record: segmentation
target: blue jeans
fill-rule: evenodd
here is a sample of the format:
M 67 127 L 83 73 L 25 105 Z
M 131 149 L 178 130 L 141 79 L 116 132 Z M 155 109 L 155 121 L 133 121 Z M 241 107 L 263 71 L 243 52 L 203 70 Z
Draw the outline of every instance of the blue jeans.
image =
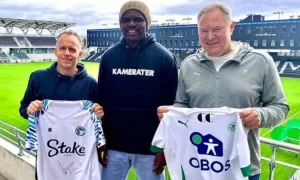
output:
M 164 180 L 163 174 L 157 175 L 156 174 L 152 172 L 154 168 L 153 163 L 155 156 L 153 155 L 131 154 L 119 151 L 112 150 L 108 150 L 108 163 L 106 168 L 102 167 L 102 180 L 125 180 L 127 177 L 129 170 L 131 166 L 133 167 L 136 173 L 138 180 Z
M 258 175 L 251 176 L 250 175 L 249 180 L 260 180 L 260 174 L 256 174 Z

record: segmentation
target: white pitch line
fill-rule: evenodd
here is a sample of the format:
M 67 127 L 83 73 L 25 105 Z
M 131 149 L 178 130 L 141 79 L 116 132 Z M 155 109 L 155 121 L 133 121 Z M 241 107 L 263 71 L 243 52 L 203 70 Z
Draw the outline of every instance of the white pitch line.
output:
M 297 115 L 300 114 L 300 111 L 297 112 L 297 113 L 285 120 L 281 123 L 278 125 L 279 126 L 283 124 L 287 121 L 291 119 Z M 273 128 L 266 133 L 261 136 L 262 137 L 263 137 L 271 132 L 275 127 Z M 277 127 L 278 126 L 276 126 L 276 127 Z

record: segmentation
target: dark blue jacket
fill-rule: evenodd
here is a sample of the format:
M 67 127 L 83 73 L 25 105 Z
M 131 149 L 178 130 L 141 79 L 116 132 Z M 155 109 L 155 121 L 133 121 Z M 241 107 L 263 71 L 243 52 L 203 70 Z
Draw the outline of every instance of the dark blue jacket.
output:
M 52 66 L 46 69 L 36 71 L 31 73 L 26 91 L 24 96 L 21 102 L 21 106 L 19 110 L 21 116 L 26 119 L 28 118 L 27 112 L 27 108 L 32 101 L 37 100 L 51 99 L 52 100 L 67 100 L 71 101 L 82 100 L 89 100 L 96 103 L 97 97 L 97 83 L 95 79 L 88 75 L 85 68 L 83 64 L 77 64 L 78 72 L 73 76 L 67 76 L 60 74 L 57 70 L 57 62 L 54 62 Z
M 176 64 L 176 60 L 172 53 L 161 45 L 155 42 L 155 39 L 151 35 L 147 35 L 145 40 L 135 49 L 131 49 L 124 38 L 117 44 L 106 51 L 103 55 L 99 70 L 98 84 L 99 102 L 103 107 L 105 115 L 103 119 L 103 126 L 108 148 L 124 152 L 139 154 L 151 154 L 150 149 L 152 140 L 159 123 L 157 115 L 157 107 L 161 105 L 172 105 L 175 97 L 178 80 L 178 74 Z

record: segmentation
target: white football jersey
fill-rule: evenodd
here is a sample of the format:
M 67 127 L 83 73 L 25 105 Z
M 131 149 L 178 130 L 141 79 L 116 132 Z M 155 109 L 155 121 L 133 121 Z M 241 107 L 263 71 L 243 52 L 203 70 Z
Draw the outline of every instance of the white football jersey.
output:
M 165 113 L 153 138 L 151 150 L 154 152 L 164 151 L 169 172 L 172 180 L 236 180 L 247 179 L 251 171 L 249 146 L 247 140 L 247 134 L 248 130 L 243 127 L 242 122 L 239 116 L 239 110 L 228 108 L 212 108 L 208 109 L 194 108 L 180 108 L 170 107 L 169 113 Z
M 33 150 L 37 149 L 37 167 L 38 179 L 43 180 L 101 180 L 100 169 L 100 165 L 98 161 L 97 148 L 103 146 L 105 142 L 101 124 L 101 120 L 97 118 L 95 114 L 91 109 L 93 103 L 89 101 L 61 101 L 43 100 L 43 109 L 34 116 L 29 116 L 29 123 L 26 140 L 26 148 L 29 150 Z

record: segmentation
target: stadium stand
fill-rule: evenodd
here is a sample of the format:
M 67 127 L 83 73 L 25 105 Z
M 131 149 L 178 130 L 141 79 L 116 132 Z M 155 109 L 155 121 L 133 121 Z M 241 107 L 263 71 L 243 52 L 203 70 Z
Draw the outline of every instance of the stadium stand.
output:
M 102 52 L 100 53 L 96 53 L 91 57 L 90 57 L 89 61 L 100 61 L 101 59 L 101 55 L 104 53 Z
M 33 46 L 55 46 L 56 44 L 56 38 L 54 37 L 27 37 L 27 38 Z
M 0 63 L 6 63 L 10 61 L 10 58 L 4 53 L 0 53 Z
M 54 54 L 52 53 L 47 53 L 43 54 L 27 54 L 31 60 L 36 62 L 37 61 L 47 61 L 56 60 L 56 58 Z
M 24 60 L 30 59 L 26 53 L 18 53 L 14 54 L 14 58 L 15 57 L 19 59 Z
M 0 46 L 4 46 L 5 47 L 9 46 L 10 47 L 18 47 L 18 45 L 15 41 L 12 36 L 1 36 L 0 41 Z
M 82 60 L 85 61 L 100 62 L 101 60 L 101 58 L 102 54 L 107 50 L 104 48 L 95 48 L 97 49 L 90 48 L 89 50 L 83 58 L 82 56 Z
M 300 77 L 300 60 L 290 60 L 292 61 L 286 60 L 288 61 L 283 60 L 281 61 L 275 61 L 278 71 L 281 77 Z M 84 62 L 85 61 L 93 61 L 100 62 L 101 60 L 101 56 L 105 51 L 100 52 L 102 53 L 96 53 L 96 51 L 92 51 L 88 53 L 82 58 Z M 178 68 L 180 68 L 180 66 L 184 58 L 189 55 L 193 53 L 194 52 L 188 52 L 184 54 L 185 56 L 181 55 L 184 53 L 175 53 L 175 58 L 176 56 Z
M 282 61 L 278 64 L 277 68 L 280 75 L 280 76 L 285 77 L 300 77 L 300 60 L 294 60 L 292 61 Z
M 90 52 L 86 57 L 82 58 L 87 61 L 95 55 L 95 51 Z
M 17 42 L 19 46 L 24 47 L 30 47 L 29 43 L 25 40 L 25 37 L 14 37 L 15 41 Z
M 58 22 L 50 21 L 28 20 L 24 19 L 2 18 L 0 16 L 0 26 L 6 29 L 7 34 L 0 34 L 0 63 L 16 63 L 20 62 L 43 61 L 48 61 L 57 60 L 53 53 L 56 45 L 56 41 L 57 33 L 64 30 L 69 27 L 70 27 L 76 24 L 74 23 Z M 14 28 L 18 28 L 22 30 L 23 34 L 14 34 L 13 31 Z M 38 34 L 28 34 L 29 29 L 35 30 Z M 48 30 L 51 35 L 42 35 L 43 30 Z

